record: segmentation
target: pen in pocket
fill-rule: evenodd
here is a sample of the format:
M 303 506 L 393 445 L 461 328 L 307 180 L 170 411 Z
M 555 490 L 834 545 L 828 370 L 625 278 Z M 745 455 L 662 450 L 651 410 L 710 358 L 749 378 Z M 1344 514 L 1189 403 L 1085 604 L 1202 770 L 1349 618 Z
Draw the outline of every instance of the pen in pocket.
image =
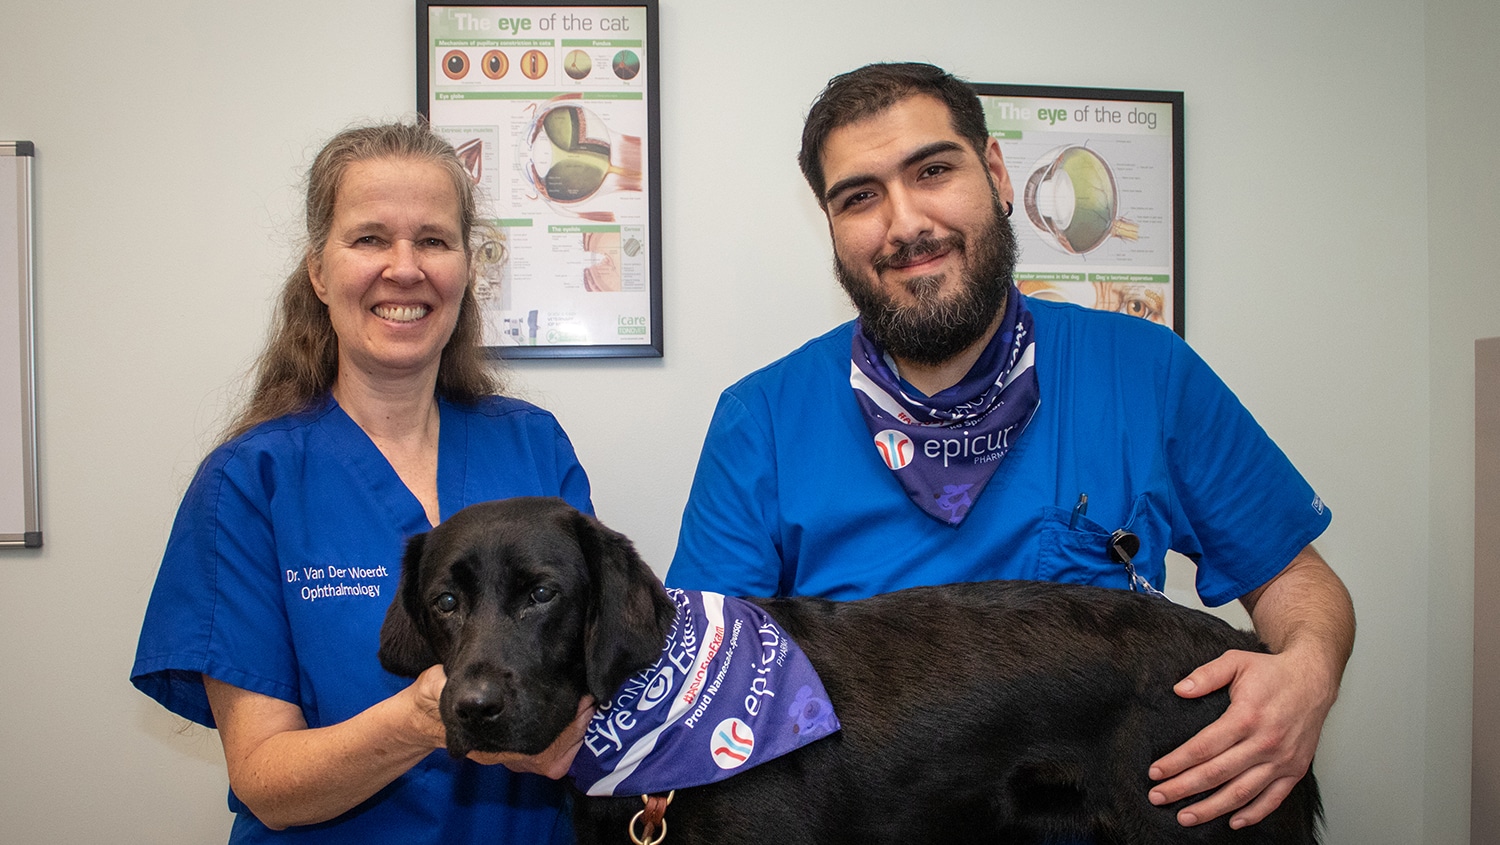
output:
M 1081 493 L 1072 513 L 1069 526 L 1070 531 L 1076 529 L 1077 522 L 1079 517 L 1087 513 L 1088 498 L 1086 493 Z

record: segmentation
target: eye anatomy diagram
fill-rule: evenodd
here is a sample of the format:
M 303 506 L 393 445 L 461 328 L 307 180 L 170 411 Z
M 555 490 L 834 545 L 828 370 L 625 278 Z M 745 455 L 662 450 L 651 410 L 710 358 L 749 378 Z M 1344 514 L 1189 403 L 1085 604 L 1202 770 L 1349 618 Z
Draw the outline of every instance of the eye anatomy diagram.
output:
M 588 53 L 580 49 L 574 49 L 567 54 L 563 66 L 564 70 L 569 77 L 576 80 L 581 80 L 587 77 L 593 69 L 593 60 Z
M 609 346 L 613 352 L 645 358 L 635 350 L 659 350 L 659 213 L 653 145 L 657 127 L 653 8 L 628 3 L 593 6 L 572 3 L 559 6 L 428 6 L 424 38 L 426 90 L 418 93 L 434 130 L 452 144 L 474 185 L 483 230 L 475 283 L 486 345 L 520 357 L 567 357 L 582 350 L 557 349 L 551 355 L 544 347 Z
M 1032 168 L 1025 185 L 1023 205 L 1028 218 L 1042 235 L 1045 242 L 1071 254 L 1086 254 L 1101 247 L 1112 236 L 1130 240 L 1138 240 L 1139 226 L 1119 216 L 1119 193 L 1110 166 L 1103 157 L 1084 146 L 1062 146 L 1054 149 L 1042 156 Z
M 467 55 L 462 50 L 451 50 L 445 55 L 442 65 L 443 72 L 449 79 L 460 80 L 466 76 L 470 67 Z
M 583 247 L 587 260 L 583 273 L 585 290 L 596 292 L 613 292 L 620 291 L 622 287 L 622 279 L 619 267 L 620 261 L 620 234 L 616 232 L 587 232 L 583 234 Z
M 459 159 L 473 182 L 481 185 L 484 175 L 484 147 L 482 138 L 473 138 L 454 146 Z
M 1014 274 L 1015 283 L 1026 296 L 1120 313 L 1182 330 L 1181 93 L 976 84 L 989 133 L 1006 164 L 1014 192 L 1014 211 L 1009 220 L 1019 253 Z
M 509 59 L 503 51 L 496 49 L 491 49 L 482 57 L 481 67 L 486 77 L 493 80 L 503 79 L 509 68 Z
M 620 191 L 640 191 L 642 184 L 641 143 L 638 137 L 622 135 L 612 141 L 610 132 L 601 119 L 588 108 L 569 102 L 554 102 L 539 107 L 524 136 L 527 151 L 526 176 L 539 195 L 561 211 L 591 220 L 611 222 L 616 218 L 613 212 L 580 210 L 571 207 L 599 194 L 611 176 L 616 177 L 610 188 Z
M 611 61 L 611 69 L 620 80 L 628 80 L 633 79 L 639 74 L 641 65 L 639 57 L 633 50 L 622 50 L 615 54 Z

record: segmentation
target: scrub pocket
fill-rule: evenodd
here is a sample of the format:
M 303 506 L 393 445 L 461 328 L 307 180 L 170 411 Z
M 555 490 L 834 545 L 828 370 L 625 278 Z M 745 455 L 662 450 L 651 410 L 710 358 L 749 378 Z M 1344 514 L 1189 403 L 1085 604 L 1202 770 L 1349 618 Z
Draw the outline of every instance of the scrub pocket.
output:
M 1132 560 L 1137 572 L 1159 590 L 1165 585 L 1165 555 L 1168 539 L 1168 521 L 1150 493 L 1136 496 L 1125 524 L 1107 528 L 1085 515 L 1080 515 L 1071 529 L 1072 509 L 1050 506 L 1042 508 L 1040 524 L 1038 575 L 1044 580 L 1129 590 L 1129 580 L 1125 567 L 1111 559 L 1108 553 L 1109 539 L 1117 528 L 1127 528 L 1139 537 L 1142 547 Z

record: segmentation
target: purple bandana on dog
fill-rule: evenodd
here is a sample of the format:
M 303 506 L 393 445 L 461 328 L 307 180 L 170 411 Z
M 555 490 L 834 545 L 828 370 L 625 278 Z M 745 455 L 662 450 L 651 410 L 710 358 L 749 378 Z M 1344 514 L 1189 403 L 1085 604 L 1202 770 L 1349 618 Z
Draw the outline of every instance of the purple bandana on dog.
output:
M 763 609 L 747 601 L 718 594 L 668 589 L 679 612 L 658 662 L 628 679 L 609 702 L 599 705 L 569 772 L 579 789 L 592 796 L 651 794 L 715 782 L 835 732 L 841 727 L 815 670 L 801 650 Z
M 892 361 L 864 334 L 862 321 L 856 324 L 852 345 L 851 383 L 880 457 L 895 474 L 914 503 L 933 518 L 953 526 L 960 524 L 1039 406 L 1040 394 L 1034 364 L 1033 320 L 1018 290 L 1012 285 L 1000 327 L 970 371 L 957 384 L 929 398 L 915 398 L 903 390 Z

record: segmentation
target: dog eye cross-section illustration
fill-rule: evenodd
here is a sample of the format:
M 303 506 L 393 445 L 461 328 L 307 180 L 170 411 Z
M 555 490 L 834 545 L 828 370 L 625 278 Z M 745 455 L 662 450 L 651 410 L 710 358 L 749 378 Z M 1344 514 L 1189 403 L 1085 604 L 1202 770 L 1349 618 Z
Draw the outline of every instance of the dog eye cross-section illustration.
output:
M 1103 157 L 1085 146 L 1069 145 L 1053 149 L 1039 158 L 1028 175 L 1023 196 L 1023 206 L 1029 219 L 1043 237 L 1043 241 L 1065 252 L 1080 255 L 1099 249 L 1111 236 L 1134 241 L 1139 237 L 1139 226 L 1119 216 L 1119 194 L 1112 168 Z

